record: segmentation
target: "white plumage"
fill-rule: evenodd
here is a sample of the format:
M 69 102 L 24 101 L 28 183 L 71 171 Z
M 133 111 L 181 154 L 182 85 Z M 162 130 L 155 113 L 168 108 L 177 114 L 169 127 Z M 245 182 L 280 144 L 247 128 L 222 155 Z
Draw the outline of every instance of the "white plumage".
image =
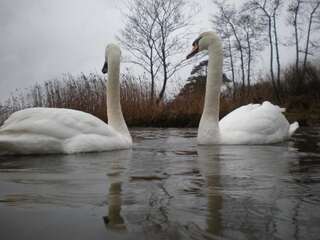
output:
M 218 36 L 213 32 L 205 32 L 193 43 L 193 50 L 188 56 L 188 58 L 203 50 L 208 50 L 209 54 L 208 70 L 204 108 L 200 122 L 198 132 L 198 143 L 203 145 L 218 144 L 269 144 L 281 142 L 290 138 L 300 125 L 296 122 L 290 125 L 283 113 L 286 110 L 268 102 L 261 104 L 250 104 L 240 107 L 229 114 L 219 121 L 219 110 L 220 88 L 222 81 L 223 55 L 221 42 Z
M 108 125 L 96 117 L 90 114 L 76 110 L 56 108 L 32 108 L 26 109 L 13 113 L 0 128 L 0 154 L 43 154 L 62 153 L 67 154 L 83 152 L 107 151 L 130 148 L 132 144 L 132 140 L 122 116 L 121 107 L 117 98 L 113 93 L 119 91 L 118 84 L 113 83 L 120 80 L 118 71 L 120 62 L 120 49 L 114 45 L 108 45 L 107 49 L 109 54 L 106 53 L 106 60 L 112 60 L 109 75 L 109 80 L 107 88 L 109 94 L 113 94 L 114 98 L 113 101 L 108 102 L 108 114 L 115 124 Z
M 269 102 L 265 102 L 262 104 L 249 104 L 238 108 L 220 120 L 219 124 L 220 132 L 220 142 L 223 144 L 267 144 L 281 142 L 287 140 L 295 131 L 298 127 L 298 122 L 290 125 L 282 113 L 283 109 Z
M 13 113 L 5 122 L 0 129 L 0 152 L 3 154 L 25 154 L 72 153 L 83 152 L 104 151 L 127 148 L 130 143 L 130 139 L 123 137 L 116 131 L 101 120 L 90 114 L 75 110 L 54 108 L 30 108 Z

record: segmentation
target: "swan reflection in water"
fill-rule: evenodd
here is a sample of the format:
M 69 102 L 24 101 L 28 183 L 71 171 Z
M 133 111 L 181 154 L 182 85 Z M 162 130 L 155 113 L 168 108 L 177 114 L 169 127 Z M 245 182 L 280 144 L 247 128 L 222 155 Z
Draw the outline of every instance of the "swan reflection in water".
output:
M 313 236 L 307 233 L 308 226 L 303 221 L 304 212 L 308 212 L 312 209 L 311 198 L 309 202 L 299 200 L 299 198 L 292 196 L 305 196 L 305 193 L 301 192 L 302 187 L 296 184 L 296 179 L 299 177 L 292 173 L 292 166 L 299 158 L 298 153 L 287 144 L 282 145 L 260 146 L 213 146 L 208 147 L 202 146 L 197 148 L 198 155 L 199 169 L 205 180 L 207 185 L 205 190 L 207 197 L 207 222 L 206 231 L 216 236 L 249 238 L 253 236 L 257 236 L 271 238 L 276 235 L 286 239 L 300 238 L 302 236 Z M 310 188 L 310 196 L 315 194 Z
M 109 182 L 108 197 L 107 196 L 108 204 L 108 215 L 103 217 L 104 223 L 107 228 L 115 231 L 127 232 L 127 227 L 124 219 L 121 215 L 122 197 L 122 184 L 127 180 L 127 176 L 128 166 L 131 158 L 132 150 L 125 150 L 123 151 L 118 151 L 112 152 L 113 156 L 110 167 L 108 170 L 107 174 Z
M 204 178 L 206 183 L 207 203 L 207 226 L 206 231 L 211 234 L 220 236 L 223 228 L 220 210 L 222 209 L 223 205 L 223 196 L 220 190 L 221 183 L 220 178 L 220 145 L 214 146 L 198 146 L 197 148 L 199 169 L 201 174 Z

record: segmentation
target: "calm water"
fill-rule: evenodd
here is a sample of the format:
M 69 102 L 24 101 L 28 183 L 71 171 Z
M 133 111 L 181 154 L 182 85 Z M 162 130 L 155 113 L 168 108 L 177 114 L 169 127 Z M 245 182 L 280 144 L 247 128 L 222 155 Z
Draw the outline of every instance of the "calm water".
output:
M 102 153 L 59 156 L 0 157 L 0 239 L 96 239 L 250 239 L 320 239 L 320 128 L 300 129 L 291 141 L 280 145 L 262 146 L 231 146 L 197 147 L 195 137 L 197 132 L 193 129 L 136 129 L 132 131 L 135 143 L 133 150 Z

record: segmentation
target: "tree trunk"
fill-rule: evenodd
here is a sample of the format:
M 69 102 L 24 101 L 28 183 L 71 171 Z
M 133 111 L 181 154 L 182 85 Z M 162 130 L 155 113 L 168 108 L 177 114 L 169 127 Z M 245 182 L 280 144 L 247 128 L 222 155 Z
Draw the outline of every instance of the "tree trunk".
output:
M 281 89 L 280 75 L 281 73 L 280 59 L 279 50 L 278 36 L 277 31 L 276 17 L 276 13 L 274 11 L 273 18 L 274 31 L 275 43 L 276 56 L 277 64 L 277 84 L 279 97 L 281 97 L 282 90 Z
M 235 99 L 235 87 L 236 89 L 235 83 L 235 79 L 234 66 L 232 52 L 231 41 L 229 36 L 228 38 L 228 48 L 230 59 L 230 64 L 232 77 L 233 87 L 233 99 Z
M 163 75 L 163 83 L 162 88 L 160 92 L 159 96 L 157 100 L 157 103 L 159 103 L 163 98 L 165 91 L 168 78 L 167 67 L 165 51 L 165 47 L 163 46 L 161 50 L 162 58 Z
M 311 31 L 312 21 L 313 23 L 313 17 L 317 9 L 320 5 L 320 2 L 318 2 L 315 7 L 312 11 L 309 18 L 308 29 L 307 38 L 306 42 L 305 53 L 303 65 L 303 72 L 305 73 L 306 66 L 307 62 L 307 58 L 309 53 L 309 47 Z
M 150 100 L 153 105 L 154 101 L 154 92 L 155 74 L 154 69 L 153 54 L 153 50 L 151 47 L 150 52 L 150 56 L 151 54 L 150 61 L 150 69 L 151 83 L 151 87 Z
M 269 36 L 270 54 L 270 69 L 271 79 L 275 95 L 277 100 L 280 102 L 280 99 L 277 87 L 275 82 L 273 66 L 273 49 L 272 32 L 272 23 L 271 16 L 269 15 L 267 15 L 268 19 L 268 32 Z
M 295 11 L 294 20 L 295 39 L 296 45 L 296 73 L 300 72 L 299 71 L 299 46 L 298 29 L 298 22 L 297 24 L 298 18 L 298 14 L 300 5 L 300 1 L 298 1 L 297 4 Z
M 248 91 L 247 93 L 249 97 L 250 94 L 250 89 L 251 85 L 250 81 L 251 73 L 251 62 L 252 58 L 251 45 L 249 36 L 248 31 L 246 35 L 248 47 L 248 60 L 247 77 L 247 82 Z
M 245 78 L 244 61 L 243 51 L 242 47 L 241 42 L 237 34 L 236 30 L 234 26 L 230 21 L 229 23 L 233 31 L 233 33 L 235 37 L 239 48 L 240 56 L 241 67 L 242 77 L 242 92 L 244 95 L 245 85 Z

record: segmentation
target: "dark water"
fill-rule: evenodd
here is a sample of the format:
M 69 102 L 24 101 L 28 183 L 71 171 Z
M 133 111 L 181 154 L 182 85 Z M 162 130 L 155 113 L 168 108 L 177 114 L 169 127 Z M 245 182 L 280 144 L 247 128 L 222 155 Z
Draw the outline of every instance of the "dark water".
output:
M 132 132 L 135 144 L 133 150 L 64 156 L 0 157 L 0 239 L 116 239 L 291 239 L 320 239 L 320 128 L 307 128 L 300 130 L 290 142 L 268 146 L 223 146 L 197 147 L 195 139 L 196 131 L 192 129 L 137 129 Z

